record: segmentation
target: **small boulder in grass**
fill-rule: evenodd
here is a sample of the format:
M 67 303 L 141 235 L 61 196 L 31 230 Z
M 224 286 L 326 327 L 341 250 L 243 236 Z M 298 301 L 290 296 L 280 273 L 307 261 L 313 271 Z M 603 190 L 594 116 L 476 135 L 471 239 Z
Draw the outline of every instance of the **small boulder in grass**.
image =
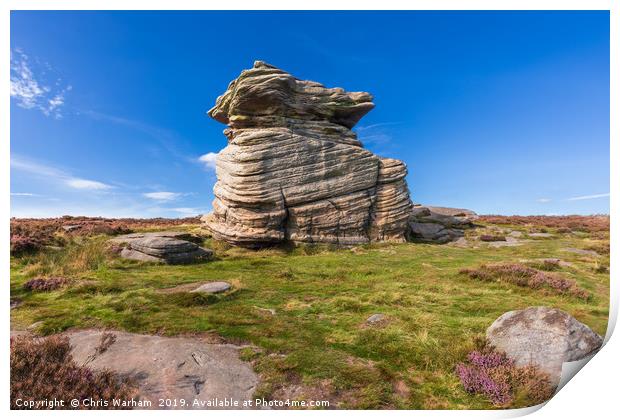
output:
M 559 382 L 563 363 L 580 360 L 596 352 L 602 345 L 603 339 L 586 325 L 578 321 L 567 313 L 558 309 L 546 307 L 530 307 L 523 310 L 511 311 L 503 314 L 489 327 L 486 334 L 489 344 L 499 351 L 503 352 L 515 362 L 516 366 L 522 366 L 533 365 L 550 376 L 551 382 L 556 386 Z
M 208 282 L 191 291 L 194 293 L 219 293 L 227 291 L 232 288 L 231 284 L 226 282 L 220 281 L 213 282 Z
M 366 323 L 369 325 L 378 325 L 383 324 L 387 322 L 387 317 L 383 314 L 379 313 L 375 313 L 370 316 L 366 319 Z
M 62 277 L 53 277 L 51 278 L 35 278 L 28 281 L 23 285 L 23 288 L 28 291 L 50 291 L 58 289 L 64 286 L 70 282 L 70 280 L 66 278 Z

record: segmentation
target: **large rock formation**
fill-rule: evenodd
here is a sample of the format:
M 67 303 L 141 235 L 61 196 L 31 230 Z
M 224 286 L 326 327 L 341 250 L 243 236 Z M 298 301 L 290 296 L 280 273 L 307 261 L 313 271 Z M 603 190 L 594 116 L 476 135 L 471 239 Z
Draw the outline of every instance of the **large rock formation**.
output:
M 323 242 L 347 245 L 379 241 L 406 241 L 409 230 L 409 220 L 412 206 L 405 178 L 407 171 L 403 161 L 378 157 L 364 148 L 351 128 L 374 107 L 371 95 L 365 92 L 347 92 L 340 88 L 327 88 L 316 82 L 299 80 L 286 72 L 258 60 L 252 69 L 245 70 L 234 80 L 208 113 L 214 119 L 229 126 L 224 131 L 229 143 L 218 155 L 216 163 L 217 182 L 214 188 L 213 212 L 202 219 L 214 237 L 236 245 L 256 247 L 288 240 L 299 242 Z

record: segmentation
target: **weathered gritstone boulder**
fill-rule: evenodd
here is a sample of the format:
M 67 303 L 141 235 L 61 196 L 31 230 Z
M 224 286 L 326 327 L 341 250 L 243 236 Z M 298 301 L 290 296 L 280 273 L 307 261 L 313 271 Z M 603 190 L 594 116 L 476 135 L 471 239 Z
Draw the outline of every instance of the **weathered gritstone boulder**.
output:
M 602 338 L 587 326 L 578 321 L 567 313 L 557 309 L 545 307 L 531 307 L 526 309 L 508 312 L 499 317 L 488 329 L 486 335 L 490 345 L 503 352 L 516 362 L 517 366 L 534 365 L 544 372 L 548 373 L 552 381 L 557 384 L 559 380 L 563 363 L 582 359 L 597 351 L 603 343 Z
M 183 264 L 210 259 L 213 255 L 212 251 L 200 247 L 195 243 L 166 236 L 158 236 L 150 235 L 143 237 L 129 240 L 126 247 L 120 253 L 121 257 L 134 260 L 156 262 L 162 262 L 168 264 Z
M 299 80 L 286 72 L 258 60 L 252 69 L 245 70 L 234 80 L 208 113 L 214 119 L 229 126 L 224 132 L 229 143 L 218 155 L 216 163 L 217 182 L 214 188 L 213 213 L 203 217 L 205 225 L 215 238 L 240 246 L 258 247 L 288 240 L 299 242 L 323 242 L 347 245 L 366 243 L 373 241 L 406 241 L 411 204 L 405 178 L 407 171 L 403 162 L 379 157 L 364 148 L 351 128 L 374 106 L 371 95 L 365 92 L 347 92 L 340 88 L 327 88 L 316 82 Z
M 476 213 L 469 210 L 440 207 L 414 205 L 409 220 L 410 235 L 412 240 L 423 242 L 444 243 L 456 240 L 463 237 L 464 233 L 463 229 L 473 227 L 473 222 L 477 217 Z

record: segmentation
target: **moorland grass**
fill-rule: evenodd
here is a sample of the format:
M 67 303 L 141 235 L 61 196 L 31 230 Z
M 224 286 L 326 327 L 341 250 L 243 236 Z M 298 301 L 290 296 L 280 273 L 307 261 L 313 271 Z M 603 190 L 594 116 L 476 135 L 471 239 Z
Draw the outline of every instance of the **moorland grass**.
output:
M 592 238 L 590 234 L 559 233 L 552 238 L 529 241 L 520 246 L 493 248 L 476 240 L 474 231 L 469 239 L 475 247 L 442 246 L 423 244 L 381 244 L 345 249 L 323 246 L 285 247 L 250 251 L 207 240 L 205 245 L 216 250 L 217 260 L 198 264 L 173 266 L 125 261 L 106 252 L 105 236 L 74 240 L 62 249 L 48 250 L 28 257 L 11 258 L 11 297 L 22 300 L 22 306 L 11 311 L 12 329 L 23 329 L 39 320 L 38 332 L 47 335 L 73 328 L 103 328 L 169 335 L 210 332 L 235 342 L 251 344 L 242 354 L 263 377 L 257 395 L 268 398 L 280 395 L 283 386 L 292 382 L 303 385 L 311 396 L 327 396 L 342 407 L 433 409 L 493 408 L 487 399 L 465 392 L 455 372 L 455 366 L 466 358 L 489 325 L 504 312 L 541 304 L 565 310 L 601 334 L 606 332 L 609 298 L 609 274 L 596 268 L 609 265 L 609 255 L 592 256 L 566 252 L 564 248 L 584 248 L 608 241 L 608 236 Z M 503 282 L 481 282 L 459 273 L 462 268 L 556 257 L 572 264 L 553 271 L 573 281 L 592 296 L 587 301 L 568 294 L 560 295 Z M 193 297 L 187 293 L 161 293 L 165 289 L 185 284 L 219 280 L 231 282 L 236 290 L 216 298 Z M 48 292 L 24 291 L 23 284 L 34 276 L 70 276 L 71 286 Z M 376 312 L 387 315 L 388 322 L 379 326 L 368 326 L 364 320 Z

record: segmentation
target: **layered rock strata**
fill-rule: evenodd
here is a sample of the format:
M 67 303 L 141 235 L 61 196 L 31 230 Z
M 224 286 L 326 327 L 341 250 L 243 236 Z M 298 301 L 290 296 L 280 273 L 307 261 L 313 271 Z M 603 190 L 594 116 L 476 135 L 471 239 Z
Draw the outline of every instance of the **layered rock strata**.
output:
M 405 179 L 407 172 L 405 164 L 398 160 L 378 157 L 364 148 L 351 128 L 374 107 L 371 95 L 365 92 L 347 92 L 340 88 L 327 88 L 316 82 L 299 80 L 288 73 L 258 60 L 252 69 L 245 70 L 234 80 L 208 113 L 214 119 L 229 126 L 224 131 L 229 143 L 218 155 L 216 163 L 217 182 L 214 188 L 213 212 L 203 218 L 206 227 L 215 238 L 240 246 L 257 247 L 285 241 L 334 243 L 344 245 L 367 243 L 373 241 L 406 241 L 412 205 Z
M 120 252 L 121 257 L 128 259 L 151 262 L 159 262 L 169 264 L 184 264 L 211 259 L 213 255 L 212 251 L 198 246 L 196 243 L 168 236 L 158 236 L 152 234 L 135 238 L 126 238 L 125 246 Z
M 475 213 L 469 210 L 441 207 L 414 205 L 412 209 L 409 221 L 410 234 L 410 238 L 414 241 L 434 243 L 445 243 L 456 240 L 464 236 L 464 229 L 470 228 L 474 226 L 473 222 L 478 217 Z

